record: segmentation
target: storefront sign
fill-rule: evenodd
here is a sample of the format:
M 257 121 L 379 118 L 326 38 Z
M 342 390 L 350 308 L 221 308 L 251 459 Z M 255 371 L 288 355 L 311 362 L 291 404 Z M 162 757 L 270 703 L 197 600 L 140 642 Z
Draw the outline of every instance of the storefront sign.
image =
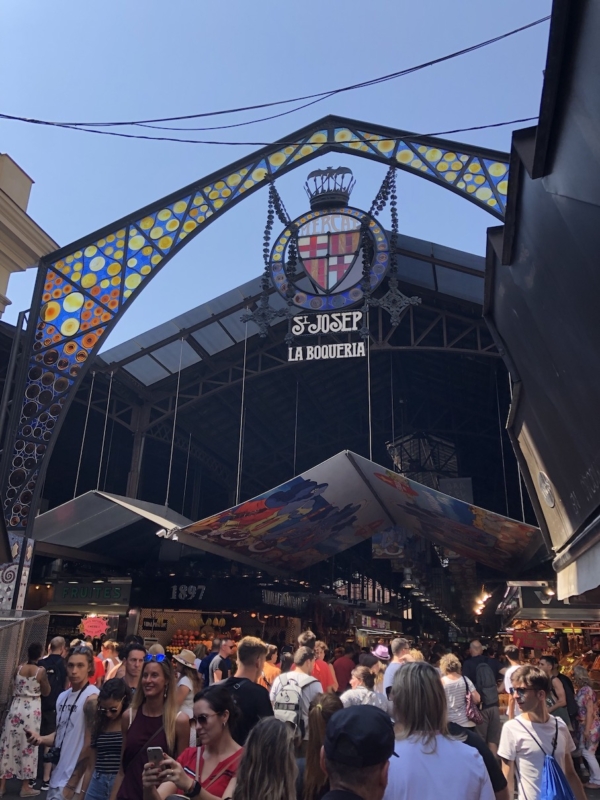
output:
M 169 599 L 171 600 L 190 601 L 201 601 L 204 595 L 206 589 L 206 585 L 180 584 L 170 585 L 170 592 Z
M 53 599 L 49 605 L 81 605 L 87 603 L 129 605 L 131 584 L 127 583 L 104 583 L 98 584 L 90 583 L 56 584 Z
M 374 617 L 363 615 L 358 615 L 357 620 L 357 627 L 368 628 L 378 630 L 390 630 L 390 622 L 379 617 Z
M 99 638 L 106 633 L 108 626 L 108 619 L 101 617 L 90 617 L 83 618 L 82 623 L 82 631 L 85 636 L 90 636 L 93 638 Z
M 159 632 L 163 631 L 167 631 L 168 625 L 168 617 L 153 617 L 142 617 L 141 622 L 141 631 L 155 631 Z
M 346 311 L 309 315 L 304 315 L 293 317 L 291 331 L 294 336 L 332 334 L 355 332 L 359 331 L 362 323 L 363 315 L 362 311 Z M 365 356 L 366 352 L 364 341 L 351 342 L 328 344 L 307 345 L 288 347 L 288 361 L 296 361 L 334 359 Z
M 514 630 L 512 635 L 513 643 L 519 647 L 531 648 L 540 650 L 545 648 L 548 643 L 546 634 L 530 631 L 518 631 Z
M 294 594 L 263 590 L 262 593 L 262 602 L 267 605 L 271 605 L 286 608 L 297 611 L 301 611 L 305 610 L 308 603 L 308 597 Z

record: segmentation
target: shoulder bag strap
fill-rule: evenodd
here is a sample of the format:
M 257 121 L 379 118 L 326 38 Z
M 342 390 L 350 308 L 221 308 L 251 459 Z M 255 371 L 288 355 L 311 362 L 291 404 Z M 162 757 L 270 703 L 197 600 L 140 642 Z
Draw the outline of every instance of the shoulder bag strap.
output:
M 200 776 L 199 778 L 200 770 L 200 765 L 201 747 L 197 747 L 196 765 L 195 772 L 195 780 L 200 783 Z
M 160 733 L 164 731 L 164 723 L 140 748 L 132 759 L 129 763 L 133 763 L 148 746 Z
M 233 755 L 237 755 L 238 750 L 236 753 L 226 759 L 226 764 L 215 774 L 210 776 L 210 784 L 204 784 L 203 787 L 207 792 L 211 786 L 225 773 L 230 769 L 230 763 Z M 198 776 L 196 779 L 201 783 L 200 779 Z
M 517 716 L 515 719 L 528 734 L 532 737 L 535 742 L 540 748 L 545 755 L 547 755 L 547 754 L 539 740 L 536 737 L 521 721 Z M 558 723 L 557 726 L 558 728 Z
M 74 701 L 70 707 L 69 711 L 63 732 L 61 740 L 61 744 L 55 746 L 62 747 L 63 742 L 66 736 L 68 724 L 69 724 L 70 718 L 77 705 L 82 693 L 89 687 L 89 681 L 79 692 L 76 697 Z M 58 729 L 58 723 L 57 726 Z
M 555 733 L 552 744 L 552 757 L 554 757 L 554 754 L 557 746 L 558 732 L 558 718 L 555 718 L 556 727 L 555 728 Z

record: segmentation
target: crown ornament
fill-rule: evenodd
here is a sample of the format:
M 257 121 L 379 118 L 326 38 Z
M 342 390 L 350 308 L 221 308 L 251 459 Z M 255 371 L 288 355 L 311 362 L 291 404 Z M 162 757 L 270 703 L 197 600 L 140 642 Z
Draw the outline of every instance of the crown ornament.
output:
M 310 201 L 311 210 L 340 207 L 348 205 L 350 195 L 356 183 L 351 170 L 346 167 L 330 168 L 314 170 L 308 176 L 304 187 Z

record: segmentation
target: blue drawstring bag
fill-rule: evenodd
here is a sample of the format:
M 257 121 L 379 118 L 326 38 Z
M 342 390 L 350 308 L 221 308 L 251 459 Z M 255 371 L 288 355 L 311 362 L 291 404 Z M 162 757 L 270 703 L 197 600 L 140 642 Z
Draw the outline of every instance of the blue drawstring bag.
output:
M 554 757 L 554 753 L 556 749 L 558 736 L 558 721 L 555 717 L 556 729 L 552 744 L 552 753 L 548 754 L 537 739 L 525 725 L 517 718 L 518 722 L 532 737 L 545 755 L 542 773 L 542 783 L 541 787 L 540 800 L 576 800 L 573 792 L 560 765 Z M 517 768 L 517 775 L 522 788 L 521 780 Z

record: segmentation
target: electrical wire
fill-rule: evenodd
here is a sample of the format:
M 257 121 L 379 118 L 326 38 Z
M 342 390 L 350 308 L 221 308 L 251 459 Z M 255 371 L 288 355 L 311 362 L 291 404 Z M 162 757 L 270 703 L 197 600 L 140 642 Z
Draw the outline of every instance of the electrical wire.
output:
M 185 139 L 161 136 L 151 136 L 140 134 L 131 134 L 112 131 L 81 127 L 75 127 L 69 124 L 47 122 L 8 115 L 0 113 L 0 119 L 23 122 L 31 124 L 46 125 L 82 132 L 108 136 L 138 140 L 181 143 L 188 144 L 235 146 L 270 146 L 274 144 L 282 147 L 304 145 L 307 141 L 279 141 L 275 142 L 257 141 L 234 142 L 230 141 Z M 500 122 L 424 134 L 416 134 L 412 133 L 394 137 L 382 137 L 389 141 L 401 141 L 409 137 L 413 139 L 444 135 L 462 132 L 483 130 L 527 122 L 539 119 L 537 115 L 529 117 Z
M 79 127 L 83 128 L 110 127 L 137 125 L 150 125 L 154 123 L 179 121 L 239 113 L 309 100 L 319 102 L 335 95 L 383 83 L 421 70 L 473 52 L 548 21 L 551 17 L 547 15 L 510 31 L 471 46 L 408 68 L 372 79 L 334 89 L 288 99 L 217 111 L 201 112 L 195 114 L 139 120 L 106 122 L 56 122 L 31 118 L 13 117 L 9 115 L 1 115 L 7 119 L 16 119 L 33 123 L 53 125 L 59 127 Z M 307 106 L 301 106 L 295 109 L 270 117 L 239 123 L 243 125 L 249 125 L 299 110 Z M 184 128 L 183 130 L 211 130 L 220 128 Z M 236 127 L 238 125 L 228 125 L 221 128 Z

